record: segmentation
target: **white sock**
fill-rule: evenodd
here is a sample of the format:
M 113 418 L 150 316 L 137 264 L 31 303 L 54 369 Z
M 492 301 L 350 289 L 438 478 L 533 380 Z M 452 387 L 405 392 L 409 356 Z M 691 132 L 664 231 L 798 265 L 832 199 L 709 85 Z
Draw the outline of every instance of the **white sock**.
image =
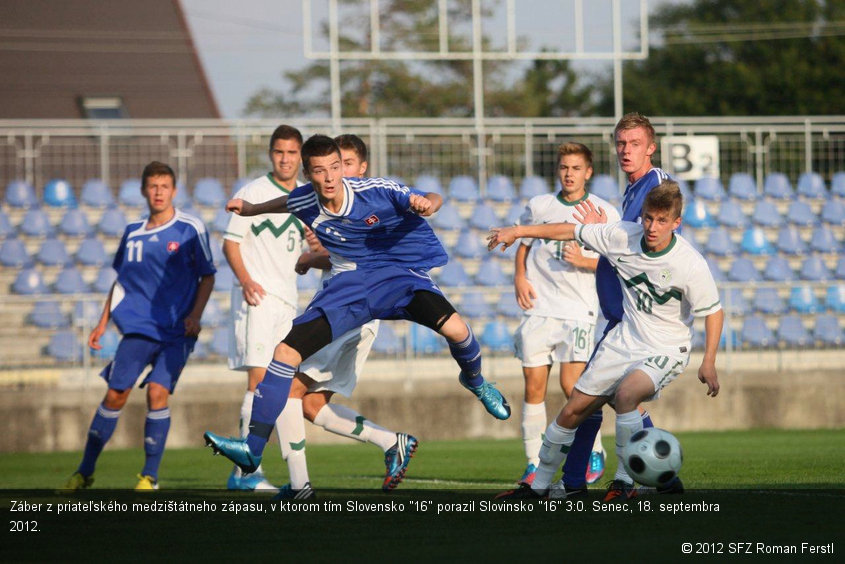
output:
M 309 480 L 305 450 L 305 430 L 301 399 L 289 397 L 283 410 L 277 419 L 275 426 L 283 458 L 287 463 L 292 489 L 302 489 Z
M 539 464 L 539 454 L 542 443 L 542 435 L 547 425 L 545 403 L 532 404 L 523 402 L 522 423 L 522 432 L 525 454 L 528 462 L 534 464 L 535 466 Z
M 396 433 L 386 429 L 368 420 L 355 411 L 344 405 L 330 403 L 323 406 L 314 418 L 314 424 L 322 427 L 326 430 L 336 434 L 363 442 L 369 442 L 378 446 L 385 452 L 397 442 Z
M 601 431 L 599 430 L 596 435 L 593 447 L 592 448 L 592 452 L 599 452 L 604 453 L 604 448 L 603 448 Z
M 619 480 L 623 480 L 628 483 L 632 483 L 634 481 L 626 471 L 622 462 L 622 447 L 626 445 L 633 434 L 643 429 L 642 418 L 638 410 L 628 412 L 616 415 L 616 453 L 618 461 L 617 470 L 614 479 Z
M 240 424 L 239 428 L 241 438 L 246 438 L 249 432 L 249 425 L 251 418 L 251 414 L 254 397 L 254 392 L 247 390 L 242 401 L 240 413 Z M 236 464 L 233 471 L 237 477 L 242 477 L 244 474 L 240 468 Z M 263 470 L 261 466 L 254 472 L 258 474 L 263 474 Z
M 547 428 L 540 452 L 540 462 L 532 485 L 532 489 L 544 495 L 549 488 L 553 478 L 564 461 L 575 436 L 576 429 L 568 429 L 560 426 L 553 420 Z

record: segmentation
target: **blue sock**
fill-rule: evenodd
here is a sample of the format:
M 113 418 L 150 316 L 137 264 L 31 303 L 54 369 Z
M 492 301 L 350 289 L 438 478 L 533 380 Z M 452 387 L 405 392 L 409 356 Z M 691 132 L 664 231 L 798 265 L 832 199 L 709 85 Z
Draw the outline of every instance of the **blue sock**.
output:
M 474 387 L 480 386 L 484 381 L 481 372 L 481 347 L 468 324 L 467 327 L 469 334 L 463 341 L 456 343 L 449 342 L 450 351 L 465 376 L 465 381 L 470 385 Z
M 650 414 L 646 411 L 641 414 L 643 415 L 642 416 L 643 428 L 653 428 L 654 426 L 652 419 L 650 418 Z
M 274 427 L 276 421 L 285 406 L 295 372 L 295 367 L 273 360 L 268 366 L 264 379 L 257 387 L 255 391 L 249 427 L 249 433 L 246 440 L 251 452 L 256 457 L 261 455 Z
M 598 410 L 589 416 L 578 428 L 572 445 L 563 467 L 563 477 L 565 485 L 577 488 L 586 487 L 586 473 L 596 436 L 601 426 L 603 418 L 602 410 Z
M 101 404 L 97 410 L 89 428 L 88 436 L 84 451 L 83 458 L 77 470 L 81 474 L 86 477 L 93 475 L 97 460 L 105 445 L 113 434 L 115 428 L 120 414 L 120 410 L 112 410 L 107 408 Z
M 144 448 L 146 457 L 145 464 L 141 473 L 143 475 L 149 476 L 157 480 L 158 476 L 158 471 L 164 451 L 167 437 L 171 421 L 169 408 L 166 407 L 162 409 L 148 411 L 145 422 L 144 437 Z

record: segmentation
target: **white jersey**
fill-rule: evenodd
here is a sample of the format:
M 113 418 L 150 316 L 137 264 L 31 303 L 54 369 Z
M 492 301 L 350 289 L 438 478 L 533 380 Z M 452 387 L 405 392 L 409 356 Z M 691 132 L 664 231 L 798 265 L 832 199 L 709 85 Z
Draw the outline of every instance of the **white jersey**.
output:
M 563 319 L 586 321 L 595 324 L 598 313 L 598 301 L 594 271 L 577 268 L 563 259 L 565 241 L 523 238 L 522 244 L 530 247 L 526 261 L 526 277 L 534 289 L 537 296 L 531 309 L 525 310 L 523 314 Z M 615 208 L 603 199 L 588 193 L 580 200 L 568 203 L 558 194 L 543 194 L 531 198 L 518 222 L 519 225 L 532 225 L 550 223 L 578 223 L 574 216 L 575 206 L 588 199 L 597 207 L 603 208 L 608 215 L 608 223 L 620 221 L 620 217 Z M 582 248 L 583 255 L 588 258 L 598 258 L 598 253 Z
M 622 323 L 617 329 L 621 332 L 620 338 L 633 349 L 642 349 L 657 353 L 675 354 L 690 352 L 692 318 L 706 316 L 721 309 L 718 290 L 705 260 L 683 237 L 675 235 L 667 248 L 656 253 L 644 251 L 643 226 L 629 221 L 612 224 L 580 225 L 575 229 L 576 240 L 594 249 L 608 259 L 622 283 L 624 313 Z
M 295 307 L 297 306 L 297 294 L 295 264 L 302 251 L 304 236 L 303 224 L 293 215 L 286 213 L 266 214 L 249 217 L 232 214 L 223 238 L 240 244 L 240 249 L 244 264 L 251 278 L 261 285 L 268 294 L 273 295 Z M 243 199 L 251 203 L 259 203 L 274 199 L 290 192 L 276 182 L 271 173 L 251 182 L 239 190 L 234 197 Z M 236 278 L 235 285 L 239 286 Z

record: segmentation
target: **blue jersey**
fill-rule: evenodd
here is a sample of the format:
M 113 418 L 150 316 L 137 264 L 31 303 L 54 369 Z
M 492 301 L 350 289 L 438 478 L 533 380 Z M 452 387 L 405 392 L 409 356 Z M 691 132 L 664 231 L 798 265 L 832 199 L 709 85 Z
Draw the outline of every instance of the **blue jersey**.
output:
M 207 231 L 201 220 L 191 215 L 177 211 L 168 223 L 146 230 L 146 219 L 131 223 L 127 226 L 115 255 L 113 266 L 118 275 L 111 302 L 112 317 L 123 334 L 140 334 L 159 341 L 167 341 L 182 338 L 185 331 L 184 320 L 193 308 L 200 277 L 215 274 Z
M 333 265 L 337 264 L 340 270 L 377 268 L 385 266 L 402 266 L 413 269 L 426 270 L 446 264 L 448 257 L 440 242 L 426 220 L 410 210 L 410 195 L 423 193 L 385 178 L 343 178 L 344 203 L 337 215 L 321 205 L 312 184 L 295 188 L 289 195 L 287 209 L 312 229 L 324 247 L 331 253 Z
M 599 259 L 596 271 L 596 286 L 600 305 L 603 315 L 608 321 L 607 331 L 622 319 L 623 311 L 623 295 L 619 280 L 612 265 L 603 255 Z M 652 168 L 643 176 L 634 182 L 628 185 L 624 193 L 622 205 L 622 221 L 641 223 L 642 208 L 644 200 L 650 190 L 669 178 L 668 174 L 660 168 Z

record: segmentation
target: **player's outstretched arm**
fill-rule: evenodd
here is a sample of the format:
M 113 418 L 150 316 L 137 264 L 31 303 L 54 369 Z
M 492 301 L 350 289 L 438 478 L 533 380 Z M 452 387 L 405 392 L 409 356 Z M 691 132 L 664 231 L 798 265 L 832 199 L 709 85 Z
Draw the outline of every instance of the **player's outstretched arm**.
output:
M 492 228 L 487 238 L 488 244 L 488 250 L 492 250 L 501 245 L 503 251 L 513 244 L 517 238 L 537 238 L 557 240 L 572 240 L 575 236 L 575 225 L 568 223 L 548 223 L 550 224 L 528 225 L 521 225 L 509 227 L 496 228 Z
M 707 393 L 708 396 L 715 397 L 718 393 L 720 388 L 715 363 L 718 346 L 723 326 L 724 317 L 724 313 L 721 309 L 705 317 L 705 353 L 700 367 L 698 373 L 698 377 L 701 382 L 706 384 L 708 388 Z
M 285 195 L 280 197 L 260 203 L 254 204 L 238 198 L 229 200 L 226 205 L 226 210 L 244 216 L 252 216 L 270 213 L 288 213 L 287 202 L 289 197 Z
M 201 277 L 198 287 L 194 304 L 191 311 L 184 321 L 185 329 L 185 335 L 194 337 L 198 335 L 201 329 L 201 321 L 202 314 L 212 292 L 215 278 L 213 274 L 209 274 Z

